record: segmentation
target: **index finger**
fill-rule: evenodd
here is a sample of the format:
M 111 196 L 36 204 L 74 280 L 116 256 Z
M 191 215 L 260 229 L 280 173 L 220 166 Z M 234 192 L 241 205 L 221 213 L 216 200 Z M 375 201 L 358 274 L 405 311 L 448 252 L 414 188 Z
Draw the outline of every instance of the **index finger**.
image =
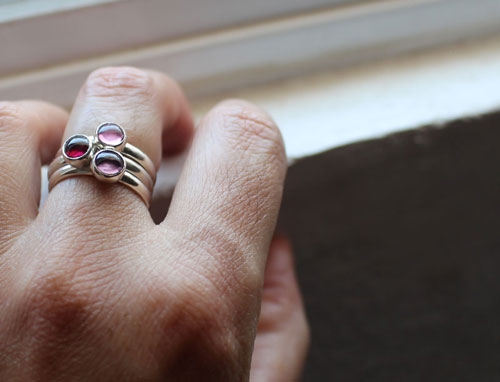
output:
M 233 100 L 221 103 L 209 112 L 198 128 L 187 160 L 174 194 L 169 213 L 162 227 L 167 235 L 175 234 L 175 240 L 183 239 L 182 246 L 192 248 L 191 253 L 202 272 L 209 272 L 218 284 L 230 281 L 232 291 L 242 287 L 247 291 L 261 287 L 266 258 L 278 215 L 287 164 L 283 141 L 279 130 L 271 118 L 264 112 L 248 102 Z

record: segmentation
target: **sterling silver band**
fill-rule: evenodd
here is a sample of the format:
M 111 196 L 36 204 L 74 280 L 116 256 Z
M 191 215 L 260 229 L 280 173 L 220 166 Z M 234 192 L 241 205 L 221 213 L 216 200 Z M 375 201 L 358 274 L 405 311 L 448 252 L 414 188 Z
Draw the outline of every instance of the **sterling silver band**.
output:
M 139 181 L 143 183 L 146 188 L 152 192 L 154 185 L 155 181 L 151 178 L 150 174 L 146 169 L 133 159 L 124 155 L 126 166 L 125 172 L 128 172 L 136 177 Z M 49 181 L 55 172 L 65 166 L 68 166 L 62 155 L 60 155 L 53 160 L 48 169 L 48 174 Z M 91 176 L 92 174 L 90 170 L 88 170 Z M 72 168 L 74 166 L 68 165 Z
M 88 169 L 76 168 L 66 164 L 54 171 L 49 179 L 49 193 L 54 186 L 63 180 L 75 176 L 93 176 L 92 172 Z M 138 178 L 131 173 L 125 171 L 125 172 L 119 181 L 119 183 L 123 184 L 137 193 L 145 203 L 148 208 L 150 207 L 152 191 L 145 186 Z
M 125 185 L 137 193 L 149 208 L 156 175 L 156 170 L 154 164 L 148 156 L 138 148 L 126 142 L 126 134 L 124 129 L 116 123 L 107 122 L 98 126 L 94 136 L 89 136 L 78 134 L 69 137 L 64 143 L 57 156 L 50 165 L 48 173 L 49 183 L 49 191 L 62 180 L 75 176 L 93 176 L 98 180 L 110 183 L 118 182 Z

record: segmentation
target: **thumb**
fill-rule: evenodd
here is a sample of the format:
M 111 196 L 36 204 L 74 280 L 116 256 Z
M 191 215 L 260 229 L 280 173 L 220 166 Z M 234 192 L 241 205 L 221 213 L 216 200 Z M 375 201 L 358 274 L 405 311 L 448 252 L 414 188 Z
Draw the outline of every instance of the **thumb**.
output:
M 292 250 L 288 241 L 283 238 L 275 237 L 272 242 L 266 267 L 259 324 L 253 354 L 250 378 L 251 382 L 266 381 L 299 381 L 307 352 L 309 343 L 309 329 L 299 288 L 295 274 Z

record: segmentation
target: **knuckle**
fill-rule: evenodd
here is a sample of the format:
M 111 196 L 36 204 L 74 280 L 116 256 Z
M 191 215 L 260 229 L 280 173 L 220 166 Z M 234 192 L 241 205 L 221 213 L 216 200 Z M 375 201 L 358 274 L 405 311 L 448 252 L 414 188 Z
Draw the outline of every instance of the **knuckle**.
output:
M 208 331 L 202 330 L 201 335 L 203 339 L 204 345 L 203 353 L 207 354 L 209 350 L 212 358 L 211 363 L 217 366 L 220 372 L 225 374 L 227 370 L 231 370 L 231 375 L 241 375 L 241 371 L 248 369 L 249 363 L 251 356 L 251 342 L 248 336 L 243 336 L 235 329 L 227 327 L 220 327 L 216 330 Z M 243 341 L 243 337 L 247 337 Z
M 304 306 L 300 294 L 295 288 L 288 285 L 280 285 L 277 283 L 268 288 L 264 288 L 262 297 L 263 313 L 260 317 L 259 326 L 263 331 L 278 331 L 285 324 L 292 324 L 300 338 L 307 339 L 308 335 L 308 324 Z
M 249 314 L 247 309 L 244 314 L 230 307 L 214 295 L 207 299 L 197 294 L 186 293 L 183 298 L 179 299 L 179 303 L 184 307 L 183 321 L 187 326 L 182 330 L 186 333 L 185 340 L 189 343 L 197 343 L 196 351 L 200 351 L 200 355 L 205 355 L 211 358 L 211 364 L 223 370 L 239 368 L 245 360 L 250 358 L 252 337 L 248 320 Z
M 134 292 L 139 299 L 139 311 L 142 317 L 151 317 L 150 325 L 158 333 L 156 349 L 171 349 L 176 346 L 182 348 L 182 359 L 178 359 L 175 354 L 167 360 L 168 366 L 168 372 L 164 379 L 179 379 L 189 369 L 194 367 L 198 369 L 206 367 L 211 368 L 211 375 L 218 375 L 238 367 L 241 363 L 242 355 L 248 353 L 251 343 L 249 335 L 248 341 L 243 340 L 240 327 L 246 324 L 240 322 L 236 325 L 233 312 L 215 296 L 205 290 L 206 283 L 202 282 L 196 276 L 191 274 L 190 279 L 197 279 L 199 282 L 177 282 L 174 286 L 163 278 L 150 278 L 138 288 Z M 189 365 L 182 361 L 186 359 L 190 359 Z M 227 321 L 231 319 L 235 322 Z
M 92 298 L 84 289 L 73 283 L 67 275 L 62 272 L 47 272 L 42 276 L 36 276 L 31 282 L 26 291 L 25 297 L 23 301 L 23 310 L 29 318 L 26 322 L 30 322 L 28 330 L 33 328 L 49 343 L 62 343 L 68 340 L 69 337 L 78 336 L 88 328 L 92 310 Z
M 146 71 L 132 67 L 105 67 L 93 71 L 88 77 L 84 87 L 84 91 L 88 96 L 101 97 L 151 97 L 153 85 L 153 81 L 151 77 Z
M 224 128 L 229 131 L 236 142 L 238 147 L 247 150 L 252 150 L 263 151 L 284 159 L 285 153 L 284 146 L 280 130 L 269 115 L 255 106 L 243 100 L 228 100 L 221 103 L 215 107 L 214 111 L 222 120 Z

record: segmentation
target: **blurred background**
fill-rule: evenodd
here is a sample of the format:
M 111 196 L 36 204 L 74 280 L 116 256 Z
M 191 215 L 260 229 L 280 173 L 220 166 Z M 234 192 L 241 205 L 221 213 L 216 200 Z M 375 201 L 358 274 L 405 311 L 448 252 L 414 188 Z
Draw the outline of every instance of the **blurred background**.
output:
M 0 99 L 38 98 L 70 107 L 81 84 L 92 70 L 107 65 L 132 65 L 165 71 L 181 83 L 187 92 L 197 119 L 221 98 L 243 97 L 268 109 L 282 130 L 290 164 L 278 230 L 289 235 L 296 249 L 298 275 L 304 290 L 307 311 L 312 327 L 312 345 L 303 381 L 500 381 L 500 214 L 500 174 L 496 167 L 500 160 L 500 0 L 51 0 L 0 0 Z M 162 218 L 183 157 L 162 165 L 152 213 L 157 220 Z

